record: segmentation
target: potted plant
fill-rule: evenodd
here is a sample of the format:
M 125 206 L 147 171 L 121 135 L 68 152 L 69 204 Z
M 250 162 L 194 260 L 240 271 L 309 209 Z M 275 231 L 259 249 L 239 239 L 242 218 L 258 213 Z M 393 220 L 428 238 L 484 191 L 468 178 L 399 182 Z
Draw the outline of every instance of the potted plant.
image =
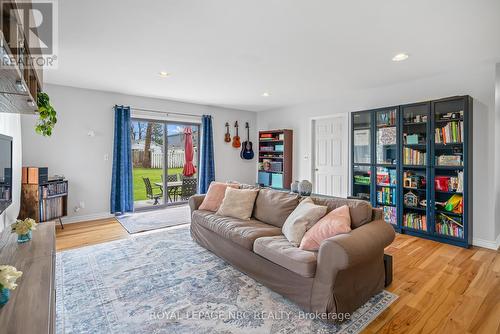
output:
M 31 240 L 32 238 L 32 230 L 36 229 L 37 224 L 34 219 L 29 218 L 27 218 L 23 220 L 18 219 L 16 222 L 11 225 L 11 232 L 13 233 L 17 233 L 18 237 L 18 241 L 19 243 L 23 243 Z
M 44 136 L 51 136 L 52 130 L 57 122 L 57 113 L 53 107 L 50 103 L 49 97 L 45 92 L 41 92 L 37 94 L 37 102 L 39 117 L 38 121 L 35 128 L 36 132 Z
M 4 306 L 8 301 L 10 297 L 10 290 L 13 290 L 17 287 L 16 280 L 23 274 L 14 267 L 6 265 L 0 265 L 0 308 Z

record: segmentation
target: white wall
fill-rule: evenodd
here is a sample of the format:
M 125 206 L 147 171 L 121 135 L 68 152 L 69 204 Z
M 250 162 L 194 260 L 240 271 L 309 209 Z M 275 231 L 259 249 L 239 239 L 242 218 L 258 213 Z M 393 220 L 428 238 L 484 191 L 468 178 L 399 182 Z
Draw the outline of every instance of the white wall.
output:
M 22 156 L 21 125 L 21 119 L 20 115 L 0 112 L 0 134 L 1 134 L 13 137 L 13 159 L 12 163 L 13 171 L 12 179 L 13 185 L 12 198 L 13 202 L 0 216 L 0 231 L 1 231 L 10 224 L 14 222 L 18 215 L 20 206 L 20 195 Z
M 494 193 L 493 173 L 498 173 L 498 165 L 494 169 L 494 151 L 499 148 L 495 143 L 495 111 L 495 70 L 494 66 L 486 65 L 480 68 L 465 68 L 450 74 L 444 74 L 391 86 L 379 87 L 360 91 L 332 92 L 332 98 L 326 101 L 305 104 L 292 107 L 260 112 L 258 116 L 258 126 L 259 130 L 278 128 L 289 128 L 294 130 L 294 179 L 311 179 L 311 162 L 307 157 L 311 157 L 311 118 L 319 116 L 324 116 L 336 113 L 349 112 L 422 101 L 457 95 L 471 95 L 474 99 L 474 127 L 473 140 L 474 144 L 473 161 L 473 209 L 474 213 L 473 232 L 474 242 L 486 246 L 491 246 L 496 237 L 495 230 L 495 224 Z
M 49 95 L 52 103 L 58 113 L 58 123 L 51 138 L 45 138 L 38 135 L 33 130 L 36 119 L 31 116 L 22 116 L 23 132 L 23 166 L 48 166 L 50 175 L 62 174 L 69 180 L 70 188 L 68 211 L 70 220 L 90 219 L 103 217 L 109 213 L 114 121 L 114 114 L 112 107 L 116 104 L 152 109 L 201 115 L 208 114 L 213 116 L 216 180 L 235 180 L 247 183 L 255 183 L 255 172 L 256 160 L 245 161 L 240 159 L 238 150 L 223 142 L 225 130 L 224 125 L 227 120 L 232 124 L 237 119 L 241 125 L 248 121 L 252 130 L 251 139 L 256 143 L 256 114 L 252 112 L 228 109 L 142 97 L 53 85 L 45 85 L 45 90 Z M 77 213 L 73 212 L 74 207 L 78 206 L 82 200 L 86 206 Z M 95 130 L 95 137 L 88 137 L 89 130 Z M 109 154 L 109 160 L 105 161 L 104 156 Z M 243 139 L 243 132 L 239 132 Z
M 496 241 L 496 245 L 497 249 L 500 248 L 500 182 L 500 62 L 496 66 L 496 77 L 495 100 L 495 146 L 494 150 L 495 154 L 495 177 L 496 181 L 495 183 L 496 187 L 495 192 L 495 223 L 496 221 L 495 233 L 497 237 Z

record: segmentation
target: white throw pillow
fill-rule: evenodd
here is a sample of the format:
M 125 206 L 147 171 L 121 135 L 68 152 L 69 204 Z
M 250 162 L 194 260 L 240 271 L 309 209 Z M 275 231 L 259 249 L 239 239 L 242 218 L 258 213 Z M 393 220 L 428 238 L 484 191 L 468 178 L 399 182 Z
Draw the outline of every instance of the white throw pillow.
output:
M 327 207 L 314 204 L 313 200 L 310 198 L 306 198 L 300 202 L 298 206 L 294 210 L 287 218 L 282 228 L 282 232 L 291 244 L 297 247 L 299 246 L 303 237 L 308 229 L 310 228 L 325 215 L 327 211 Z
M 244 220 L 249 220 L 252 214 L 254 205 L 259 189 L 235 189 L 227 186 L 224 198 L 220 207 L 216 213 L 218 215 L 232 217 Z

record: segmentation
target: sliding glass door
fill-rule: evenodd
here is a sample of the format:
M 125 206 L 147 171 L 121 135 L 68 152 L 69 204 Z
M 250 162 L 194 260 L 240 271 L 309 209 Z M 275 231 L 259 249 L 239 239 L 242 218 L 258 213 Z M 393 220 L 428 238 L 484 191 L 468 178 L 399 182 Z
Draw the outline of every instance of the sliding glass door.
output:
M 199 139 L 199 125 L 197 124 L 139 119 L 132 119 L 131 134 L 133 164 L 134 206 L 136 210 L 161 207 L 172 204 L 185 203 L 189 197 L 196 193 L 198 183 Z

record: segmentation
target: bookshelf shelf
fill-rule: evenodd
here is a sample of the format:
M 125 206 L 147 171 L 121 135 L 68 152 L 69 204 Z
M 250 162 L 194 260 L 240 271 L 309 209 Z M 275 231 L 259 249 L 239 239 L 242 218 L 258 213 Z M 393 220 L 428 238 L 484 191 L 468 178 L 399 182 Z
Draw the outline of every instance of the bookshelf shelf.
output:
M 416 207 L 404 206 L 404 209 L 407 210 L 413 210 L 417 211 L 426 212 L 427 210 L 426 208 L 420 207 Z
M 450 212 L 442 210 L 435 210 L 436 214 L 442 214 L 454 217 L 462 217 L 462 214 L 458 213 Z
M 21 202 L 21 206 L 19 216 L 20 219 L 28 218 L 32 218 L 38 223 L 42 223 L 54 220 L 58 220 L 62 227 L 62 223 L 61 218 L 67 216 L 68 194 L 68 180 L 57 180 L 55 181 L 44 181 L 37 183 L 22 183 Z
M 384 218 L 396 231 L 468 248 L 472 242 L 472 174 L 469 167 L 472 154 L 472 99 L 468 96 L 458 96 L 443 99 L 357 112 L 352 113 L 351 156 L 351 195 L 371 202 L 372 206 L 384 208 Z M 453 206 L 462 205 L 463 215 L 435 208 L 435 202 L 445 202 Z M 381 168 L 396 174 L 395 182 L 377 181 Z M 391 204 L 383 204 L 389 195 Z M 355 182 L 360 178 L 368 183 Z M 384 200 L 380 200 L 380 195 L 384 196 Z
M 462 192 L 452 191 L 443 191 L 435 190 L 436 193 L 449 194 L 458 194 L 460 195 L 464 194 Z
M 283 140 L 278 139 L 274 139 L 272 140 L 259 140 L 260 143 L 272 143 L 283 142 Z
M 403 228 L 409 231 L 411 231 L 419 233 L 428 234 L 428 231 L 422 229 L 414 228 L 407 226 L 403 226 Z
M 463 170 L 464 168 L 464 166 L 441 166 L 437 165 L 432 167 L 436 169 L 451 170 Z
M 388 203 L 383 203 L 379 202 L 378 201 L 377 206 L 387 206 L 396 207 L 396 204 Z
M 273 171 L 259 170 L 259 172 L 267 173 L 271 173 L 282 174 L 284 173 L 280 171 Z
M 462 121 L 465 119 L 461 118 L 456 118 L 458 119 L 438 119 L 434 121 L 437 123 L 447 123 L 457 121 Z
M 403 168 L 412 169 L 425 169 L 428 167 L 425 165 L 403 165 Z
M 44 197 L 41 199 L 45 200 L 59 197 L 63 197 L 68 195 L 68 193 L 61 193 L 63 194 L 58 194 Z
M 293 140 L 293 131 L 288 129 L 274 130 L 259 131 L 259 141 L 258 184 L 265 186 L 282 189 L 290 189 L 292 178 Z

